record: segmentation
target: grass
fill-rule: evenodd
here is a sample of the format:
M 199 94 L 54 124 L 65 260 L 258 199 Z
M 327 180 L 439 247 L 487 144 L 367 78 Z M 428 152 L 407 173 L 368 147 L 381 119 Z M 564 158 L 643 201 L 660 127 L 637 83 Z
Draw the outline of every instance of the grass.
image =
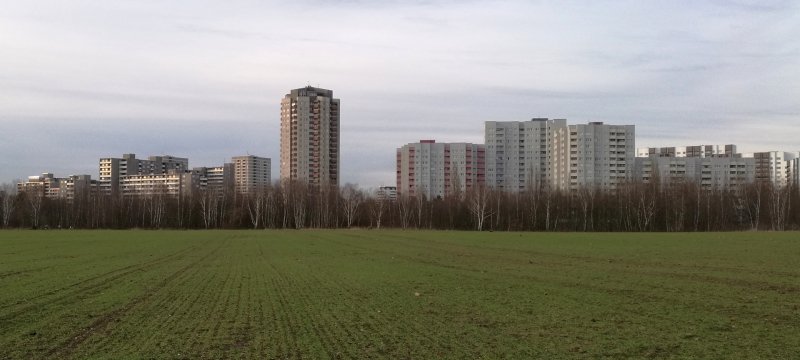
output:
M 621 234 L 428 232 L 424 231 L 308 231 L 0 231 L 0 358 L 255 358 L 662 358 L 794 358 L 800 348 L 800 233 Z

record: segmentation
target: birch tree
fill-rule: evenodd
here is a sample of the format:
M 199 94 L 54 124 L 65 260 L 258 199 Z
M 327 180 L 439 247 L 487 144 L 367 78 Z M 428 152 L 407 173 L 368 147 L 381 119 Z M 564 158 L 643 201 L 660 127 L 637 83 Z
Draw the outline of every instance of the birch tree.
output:
M 346 184 L 342 189 L 341 194 L 342 200 L 341 205 L 346 227 L 350 228 L 353 223 L 364 198 L 363 193 L 355 186 L 351 184 Z
M 468 200 L 469 210 L 472 215 L 477 230 L 482 231 L 485 221 L 491 216 L 491 212 L 489 208 L 489 203 L 490 199 L 489 194 L 489 190 L 484 186 L 476 186 L 468 193 Z
M 0 219 L 0 223 L 4 229 L 9 227 L 10 220 L 16 204 L 16 190 L 14 186 L 6 183 L 0 186 L 0 213 L 2 217 Z

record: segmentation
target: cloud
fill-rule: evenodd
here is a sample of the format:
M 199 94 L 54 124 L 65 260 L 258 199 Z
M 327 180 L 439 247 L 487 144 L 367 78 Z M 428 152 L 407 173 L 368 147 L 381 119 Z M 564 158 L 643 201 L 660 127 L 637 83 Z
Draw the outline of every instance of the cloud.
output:
M 0 17 L 0 129 L 0 182 L 48 171 L 61 175 L 80 172 L 97 173 L 97 158 L 134 152 L 143 157 L 166 152 L 189 157 L 192 165 L 213 165 L 247 152 L 273 158 L 273 175 L 277 177 L 279 100 L 288 90 L 310 84 L 332 89 L 342 102 L 342 180 L 370 187 L 394 182 L 394 150 L 405 143 L 431 138 L 440 141 L 482 141 L 485 120 L 524 120 L 534 117 L 566 118 L 572 123 L 599 121 L 637 125 L 639 146 L 684 145 L 694 143 L 736 143 L 751 152 L 762 148 L 798 150 L 800 73 L 796 60 L 800 53 L 800 15 L 794 2 L 723 1 L 680 3 L 659 2 L 397 1 L 319 1 L 273 2 L 250 1 L 98 2 L 81 0 L 67 4 L 56 1 L 8 3 Z

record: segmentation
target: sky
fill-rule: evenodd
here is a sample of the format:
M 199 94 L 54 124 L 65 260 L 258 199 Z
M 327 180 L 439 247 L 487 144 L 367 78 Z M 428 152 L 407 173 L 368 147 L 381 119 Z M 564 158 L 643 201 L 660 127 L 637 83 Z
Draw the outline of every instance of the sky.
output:
M 572 124 L 593 121 L 636 125 L 636 147 L 737 143 L 740 151 L 800 151 L 800 1 L 437 1 L 348 0 L 334 1 L 78 0 L 0 1 L 0 184 L 40 173 L 98 175 L 98 158 L 134 153 L 141 158 L 162 153 L 189 158 L 191 166 L 217 166 L 237 155 L 250 154 L 272 158 L 272 178 L 278 178 L 280 100 L 289 90 L 310 85 L 330 89 L 341 102 L 341 181 L 368 187 L 394 184 L 395 148 L 422 139 L 483 143 L 484 121 L 523 121 L 534 117 L 565 118 Z

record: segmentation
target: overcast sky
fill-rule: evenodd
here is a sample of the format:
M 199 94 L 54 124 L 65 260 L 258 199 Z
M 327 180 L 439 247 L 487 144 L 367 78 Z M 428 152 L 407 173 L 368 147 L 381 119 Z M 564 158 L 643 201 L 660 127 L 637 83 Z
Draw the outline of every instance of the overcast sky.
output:
M 48 171 L 60 176 L 83 173 L 98 177 L 98 158 L 135 152 L 139 158 L 163 153 L 190 158 L 190 166 L 215 166 L 245 153 L 273 158 L 273 177 L 278 178 L 279 136 L 279 101 L 290 89 L 311 85 L 331 89 L 341 101 L 342 180 L 369 187 L 394 184 L 395 148 L 419 140 L 483 142 L 484 121 L 526 120 L 534 117 L 567 118 L 570 123 L 593 121 L 636 125 L 636 147 L 736 143 L 743 152 L 775 150 L 800 151 L 800 4 L 796 1 L 396 1 L 122 1 L 0 0 L 0 183 Z

